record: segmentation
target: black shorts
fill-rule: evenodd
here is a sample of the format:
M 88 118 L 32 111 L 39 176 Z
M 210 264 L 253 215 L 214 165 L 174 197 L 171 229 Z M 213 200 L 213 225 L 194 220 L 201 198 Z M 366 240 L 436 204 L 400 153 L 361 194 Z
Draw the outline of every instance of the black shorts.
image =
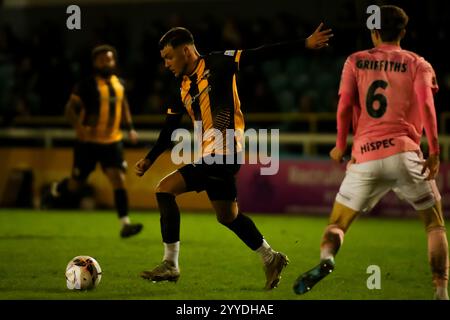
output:
M 183 166 L 178 170 L 183 177 L 187 188 L 187 192 L 192 191 L 200 192 L 206 190 L 209 199 L 213 201 L 215 200 L 236 201 L 237 199 L 237 191 L 235 175 L 237 174 L 240 168 L 240 164 L 207 164 L 203 162 L 201 163 L 195 163 Z
M 107 168 L 118 168 L 125 171 L 127 167 L 127 164 L 123 156 L 123 145 L 121 141 L 107 144 L 94 143 L 76 142 L 74 149 L 74 154 L 72 177 L 79 181 L 85 181 L 93 170 L 95 170 L 97 162 L 100 162 L 103 170 Z

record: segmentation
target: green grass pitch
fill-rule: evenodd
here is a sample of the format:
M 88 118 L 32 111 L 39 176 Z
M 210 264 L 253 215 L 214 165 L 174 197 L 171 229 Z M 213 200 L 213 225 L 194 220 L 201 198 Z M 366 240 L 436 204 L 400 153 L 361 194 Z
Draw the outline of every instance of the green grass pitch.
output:
M 306 295 L 296 296 L 292 290 L 292 284 L 298 274 L 309 269 L 318 262 L 320 238 L 327 221 L 325 217 L 306 217 L 282 215 L 250 215 L 273 248 L 287 254 L 291 261 L 283 273 L 279 288 L 269 292 L 262 291 L 265 279 L 259 255 L 251 251 L 230 231 L 215 220 L 215 215 L 211 213 L 181 213 L 181 244 L 180 259 L 181 277 L 177 283 L 154 283 L 139 278 L 141 270 L 152 268 L 161 260 L 163 252 L 159 227 L 159 213 L 131 212 L 132 220 L 144 223 L 143 233 L 127 240 L 119 238 L 119 224 L 114 211 L 79 212 L 8 210 L 0 210 L 0 299 L 159 299 L 217 300 L 238 299 L 248 300 L 343 299 L 433 299 L 433 291 L 426 250 L 426 236 L 420 220 L 379 219 L 362 217 L 355 222 L 349 231 L 337 259 L 336 270 Z M 68 261 L 76 255 L 89 255 L 97 259 L 102 268 L 103 276 L 99 285 L 94 291 L 76 292 L 66 289 L 64 272 Z M 366 271 L 369 265 L 378 265 L 381 270 L 381 289 L 368 290 L 366 283 L 369 276 Z

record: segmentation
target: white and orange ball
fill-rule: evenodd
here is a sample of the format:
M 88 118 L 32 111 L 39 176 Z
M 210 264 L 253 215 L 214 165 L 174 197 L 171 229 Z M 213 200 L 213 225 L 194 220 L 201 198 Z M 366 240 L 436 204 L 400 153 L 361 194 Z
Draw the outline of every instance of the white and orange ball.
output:
M 93 289 L 98 286 L 102 276 L 101 268 L 98 262 L 93 258 L 89 256 L 76 256 L 69 262 L 67 266 L 65 275 L 66 279 L 67 288 L 71 290 L 88 290 Z

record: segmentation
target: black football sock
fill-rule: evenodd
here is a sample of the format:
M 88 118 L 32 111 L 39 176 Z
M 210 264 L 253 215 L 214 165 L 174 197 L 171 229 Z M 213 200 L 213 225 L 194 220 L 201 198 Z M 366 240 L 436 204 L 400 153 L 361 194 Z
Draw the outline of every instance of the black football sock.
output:
M 253 250 L 258 249 L 262 245 L 263 241 L 263 237 L 252 220 L 247 216 L 241 213 L 239 213 L 235 219 L 230 223 L 224 225 L 234 232 L 247 246 Z
M 175 196 L 169 193 L 156 193 L 156 196 L 160 212 L 160 222 L 162 238 L 164 243 L 174 243 L 180 240 L 180 214 L 179 209 L 175 200 Z
M 59 196 L 60 197 L 64 198 L 68 196 L 70 193 L 69 189 L 68 188 L 69 178 L 64 178 L 63 180 L 58 183 L 56 189 Z
M 115 204 L 119 219 L 123 220 L 123 218 L 128 217 L 128 198 L 127 191 L 124 189 L 117 189 L 115 190 L 114 191 L 114 196 Z

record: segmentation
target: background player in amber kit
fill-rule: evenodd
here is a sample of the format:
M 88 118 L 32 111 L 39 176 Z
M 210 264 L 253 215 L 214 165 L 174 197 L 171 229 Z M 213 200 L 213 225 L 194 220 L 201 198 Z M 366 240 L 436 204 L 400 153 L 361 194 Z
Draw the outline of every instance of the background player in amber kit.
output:
M 354 136 L 352 159 L 348 165 L 345 177 L 336 198 L 329 222 L 322 239 L 319 265 L 299 277 L 294 284 L 294 291 L 298 294 L 306 293 L 319 281 L 334 269 L 334 258 L 343 242 L 344 234 L 359 213 L 370 210 L 388 191 L 393 190 L 397 195 L 410 203 L 423 219 L 428 237 L 428 252 L 435 289 L 435 298 L 448 300 L 448 246 L 441 204 L 441 197 L 434 180 L 439 170 L 439 149 L 436 118 L 433 95 L 438 89 L 433 68 L 425 59 L 412 52 L 404 50 L 400 47 L 400 40 L 404 37 L 408 16 L 401 8 L 394 6 L 381 6 L 381 30 L 371 30 L 372 41 L 375 47 L 369 50 L 357 52 L 349 56 L 344 65 L 339 92 L 340 97 L 337 116 L 338 132 L 336 146 L 330 153 L 332 159 L 341 163 L 346 147 L 346 141 L 352 119 Z M 429 146 L 429 156 L 426 161 L 422 159 L 419 143 L 424 128 Z
M 101 45 L 92 50 L 92 59 L 94 74 L 76 85 L 66 106 L 66 115 L 76 131 L 76 142 L 74 150 L 74 163 L 71 177 L 53 185 L 51 193 L 54 198 L 70 199 L 86 181 L 91 172 L 95 169 L 97 162 L 101 164 L 103 171 L 113 187 L 115 204 L 122 227 L 120 233 L 121 237 L 128 237 L 140 232 L 143 224 L 131 224 L 128 214 L 128 197 L 125 185 L 125 177 L 126 163 L 123 157 L 122 135 L 121 126 L 125 126 L 128 131 L 129 138 L 133 144 L 137 142 L 137 133 L 133 128 L 131 115 L 124 88 L 123 81 L 115 75 L 117 55 L 115 48 L 108 45 Z
M 321 26 L 307 39 L 264 46 L 255 49 L 243 50 L 230 50 L 223 52 L 215 52 L 202 56 L 197 52 L 192 34 L 186 28 L 172 28 L 160 40 L 160 52 L 166 67 L 172 71 L 178 81 L 174 95 L 173 105 L 168 106 L 165 126 L 156 144 L 146 157 L 136 164 L 136 174 L 141 177 L 162 152 L 170 146 L 172 131 L 178 127 L 184 111 L 188 113 L 193 122 L 201 122 L 203 135 L 202 140 L 202 158 L 191 164 L 186 165 L 162 179 L 156 189 L 156 195 L 161 215 L 161 229 L 164 246 L 163 262 L 152 270 L 143 272 L 141 277 L 155 281 L 169 280 L 176 281 L 180 275 L 178 264 L 178 257 L 180 242 L 180 214 L 175 198 L 179 194 L 192 191 L 206 191 L 220 223 L 232 230 L 249 248 L 259 253 L 263 261 L 266 277 L 265 289 L 269 290 L 276 287 L 280 279 L 281 272 L 289 261 L 285 255 L 272 249 L 255 225 L 251 218 L 241 212 L 238 207 L 235 177 L 240 167 L 236 160 L 236 155 L 242 151 L 242 134 L 244 130 L 244 120 L 237 91 L 236 74 L 240 67 L 256 63 L 261 59 L 284 57 L 288 54 L 298 54 L 307 48 L 316 49 L 327 46 L 331 30 L 321 31 Z M 222 136 L 223 145 L 215 139 L 210 139 L 207 135 L 210 129 L 215 129 L 225 135 L 226 131 L 231 129 L 239 133 L 235 141 Z M 208 164 L 214 155 L 223 157 L 223 164 L 216 163 Z

